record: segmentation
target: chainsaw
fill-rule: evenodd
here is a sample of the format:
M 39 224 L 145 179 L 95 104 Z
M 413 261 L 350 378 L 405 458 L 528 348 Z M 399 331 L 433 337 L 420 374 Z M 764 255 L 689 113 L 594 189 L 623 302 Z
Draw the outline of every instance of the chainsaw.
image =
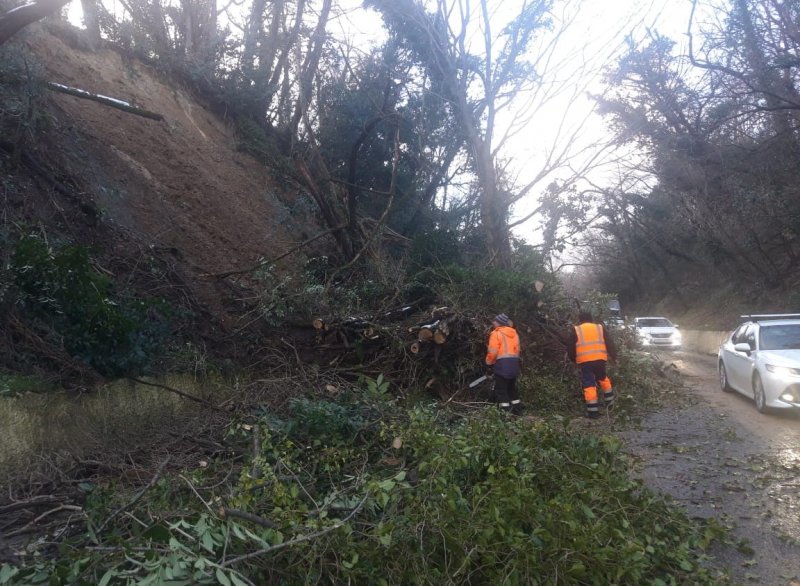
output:
M 488 379 L 488 375 L 484 375 L 469 383 L 468 387 L 470 388 L 474 388 Z

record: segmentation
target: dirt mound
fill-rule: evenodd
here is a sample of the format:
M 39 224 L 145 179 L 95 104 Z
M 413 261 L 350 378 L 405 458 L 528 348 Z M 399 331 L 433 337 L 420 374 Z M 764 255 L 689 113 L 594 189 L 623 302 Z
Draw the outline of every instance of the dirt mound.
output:
M 298 186 L 284 178 L 280 185 L 262 163 L 239 151 L 231 125 L 213 114 L 185 89 L 169 81 L 154 69 L 108 48 L 93 52 L 76 49 L 50 33 L 39 31 L 25 36 L 24 45 L 41 64 L 46 80 L 120 100 L 163 115 L 164 121 L 153 121 L 87 100 L 56 93 L 51 94 L 53 121 L 48 162 L 78 182 L 81 196 L 99 211 L 100 223 L 118 232 L 126 232 L 138 246 L 142 262 L 146 262 L 147 250 L 170 250 L 193 294 L 216 314 L 225 314 L 220 303 L 220 285 L 204 275 L 250 266 L 260 257 L 273 258 L 316 231 L 313 205 Z M 51 157 L 54 146 L 59 154 Z

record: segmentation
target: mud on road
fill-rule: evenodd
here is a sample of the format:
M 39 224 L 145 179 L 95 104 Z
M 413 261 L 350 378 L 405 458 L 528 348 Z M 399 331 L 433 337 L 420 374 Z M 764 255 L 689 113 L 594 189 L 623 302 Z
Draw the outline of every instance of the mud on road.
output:
M 669 495 L 693 518 L 714 518 L 730 529 L 731 545 L 715 545 L 710 552 L 714 559 L 711 565 L 724 571 L 732 584 L 752 584 L 800 586 L 800 413 L 759 414 L 750 399 L 735 393 L 722 393 L 717 382 L 716 357 L 684 352 L 662 353 L 659 358 L 677 368 L 685 385 L 687 399 L 644 415 L 639 429 L 618 433 L 636 464 L 637 475 L 648 487 Z

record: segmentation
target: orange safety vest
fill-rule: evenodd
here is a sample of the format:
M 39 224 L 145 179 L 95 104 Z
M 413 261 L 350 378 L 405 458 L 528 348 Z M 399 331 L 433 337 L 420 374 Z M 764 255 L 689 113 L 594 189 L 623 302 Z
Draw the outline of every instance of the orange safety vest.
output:
M 576 352 L 576 363 L 579 364 L 586 362 L 598 360 L 608 360 L 608 353 L 603 334 L 603 329 L 601 325 L 587 322 L 574 327 L 577 335 Z
M 492 365 L 498 360 L 506 358 L 519 358 L 520 352 L 520 341 L 516 330 L 507 326 L 501 326 L 496 328 L 492 331 L 489 339 L 487 353 L 485 361 L 487 365 Z

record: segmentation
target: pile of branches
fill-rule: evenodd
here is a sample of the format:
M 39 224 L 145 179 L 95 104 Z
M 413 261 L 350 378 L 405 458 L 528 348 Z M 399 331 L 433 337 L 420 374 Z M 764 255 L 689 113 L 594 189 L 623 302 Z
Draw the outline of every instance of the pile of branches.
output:
M 490 315 L 465 312 L 455 308 L 433 306 L 421 311 L 412 304 L 369 315 L 317 317 L 311 323 L 313 333 L 302 341 L 304 361 L 318 364 L 322 368 L 336 371 L 343 376 L 350 374 L 376 377 L 381 374 L 389 378 L 402 389 L 423 388 L 442 399 L 449 399 L 454 393 L 466 391 L 470 382 L 482 375 L 487 339 L 491 328 Z M 515 324 L 523 344 L 523 361 L 529 364 L 562 364 L 566 358 L 566 338 L 571 329 L 570 308 L 565 302 L 552 304 L 544 310 L 539 306 Z
M 367 375 L 388 374 L 404 387 L 424 387 L 442 396 L 460 389 L 474 376 L 482 361 L 489 324 L 485 318 L 466 314 L 447 307 L 434 307 L 422 312 L 409 305 L 392 309 L 375 315 L 317 318 L 311 321 L 315 334 L 306 349 L 311 361 L 319 362 L 330 368 L 339 367 Z

